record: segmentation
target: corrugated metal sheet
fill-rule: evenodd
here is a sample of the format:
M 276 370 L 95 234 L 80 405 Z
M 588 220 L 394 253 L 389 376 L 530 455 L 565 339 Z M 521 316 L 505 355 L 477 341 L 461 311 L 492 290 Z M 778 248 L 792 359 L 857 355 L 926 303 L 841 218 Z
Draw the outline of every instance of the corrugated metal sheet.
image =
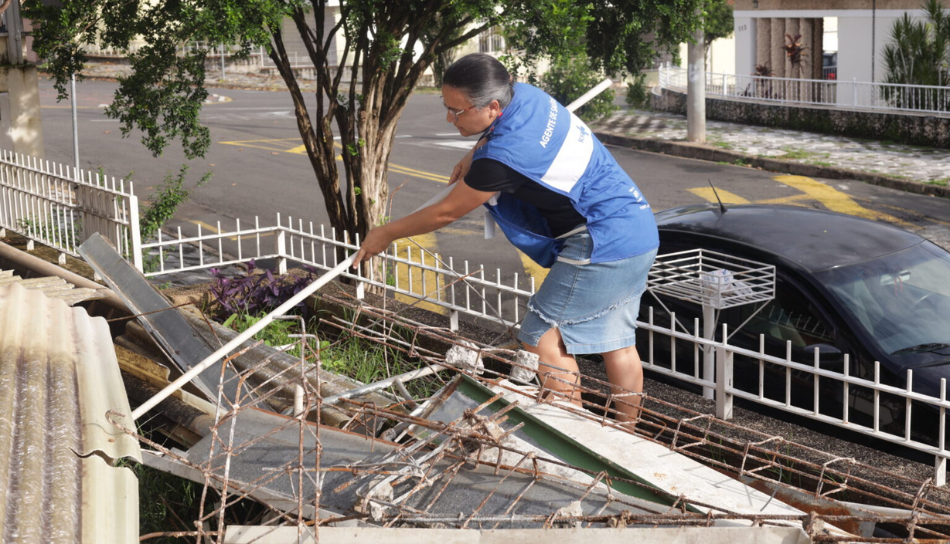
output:
M 0 542 L 89 543 L 138 542 L 138 500 L 136 479 L 129 469 L 111 467 L 112 460 L 124 457 L 142 458 L 137 442 L 114 427 L 105 416 L 108 409 L 129 415 L 130 411 L 107 325 L 103 318 L 91 318 L 82 308 L 69 308 L 64 301 L 45 297 L 42 292 L 29 290 L 18 284 L 0 287 L 0 493 Z M 121 424 L 133 428 L 127 416 Z
M 47 277 L 33 278 L 24 280 L 19 276 L 14 275 L 12 270 L 0 270 L 0 288 L 11 284 L 16 283 L 29 290 L 40 290 L 48 297 L 62 299 L 70 306 L 86 300 L 94 300 L 103 297 L 96 289 L 82 288 L 77 288 L 72 284 L 59 277 Z

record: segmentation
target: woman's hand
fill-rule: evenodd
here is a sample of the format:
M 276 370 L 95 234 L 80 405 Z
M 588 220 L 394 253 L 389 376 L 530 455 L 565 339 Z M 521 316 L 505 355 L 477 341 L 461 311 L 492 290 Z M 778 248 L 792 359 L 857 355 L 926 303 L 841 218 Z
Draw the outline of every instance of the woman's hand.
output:
M 382 226 L 370 230 L 366 237 L 361 244 L 351 268 L 358 268 L 361 263 L 385 251 L 392 243 L 394 239 L 390 236 L 386 226 Z
M 463 179 L 470 169 L 473 158 L 474 148 L 466 154 L 453 169 L 449 182 L 450 185 L 458 181 Z

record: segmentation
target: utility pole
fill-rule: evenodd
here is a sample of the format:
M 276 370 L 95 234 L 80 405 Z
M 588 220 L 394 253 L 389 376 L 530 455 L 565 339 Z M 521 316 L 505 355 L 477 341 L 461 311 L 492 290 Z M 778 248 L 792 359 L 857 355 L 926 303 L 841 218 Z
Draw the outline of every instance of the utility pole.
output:
M 876 0 L 872 0 L 872 20 L 871 37 L 872 41 L 871 54 L 871 82 L 875 83 L 876 47 Z
M 687 142 L 704 143 L 706 139 L 705 134 L 706 127 L 705 98 L 705 78 L 704 21 L 700 12 L 700 23 L 693 37 L 693 41 L 688 45 L 687 92 Z
M 0 118 L 1 124 L 0 144 L 14 152 L 41 158 L 44 156 L 38 85 L 38 76 L 36 66 L 27 63 L 24 53 L 23 28 L 20 11 L 20 0 L 4 0 L 0 5 L 0 14 L 6 15 L 7 31 L 5 53 L 0 56 Z

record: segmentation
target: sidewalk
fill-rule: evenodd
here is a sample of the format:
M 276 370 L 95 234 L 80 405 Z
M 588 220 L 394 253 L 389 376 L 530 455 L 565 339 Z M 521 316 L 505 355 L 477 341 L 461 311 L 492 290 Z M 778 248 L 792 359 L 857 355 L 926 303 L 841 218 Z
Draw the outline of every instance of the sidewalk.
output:
M 749 166 L 807 176 L 835 179 L 854 179 L 911 192 L 950 197 L 950 150 L 918 147 L 891 142 L 874 141 L 813 133 L 708 120 L 706 124 L 706 144 L 686 143 L 686 116 L 637 110 L 618 111 L 607 119 L 590 124 L 605 143 L 686 157 Z
M 901 190 L 950 198 L 950 150 L 918 147 L 891 142 L 876 141 L 708 120 L 706 126 L 706 144 L 686 143 L 686 116 L 667 113 L 624 109 L 603 120 L 590 124 L 604 143 L 683 157 L 761 168 L 767 170 L 825 179 L 852 179 Z M 228 73 L 223 80 L 214 70 L 209 70 L 206 84 L 208 88 L 282 91 L 286 89 L 281 78 L 275 75 Z M 84 77 L 112 79 L 128 73 L 128 65 L 99 63 L 87 65 Z M 303 92 L 315 92 L 315 81 L 300 80 Z

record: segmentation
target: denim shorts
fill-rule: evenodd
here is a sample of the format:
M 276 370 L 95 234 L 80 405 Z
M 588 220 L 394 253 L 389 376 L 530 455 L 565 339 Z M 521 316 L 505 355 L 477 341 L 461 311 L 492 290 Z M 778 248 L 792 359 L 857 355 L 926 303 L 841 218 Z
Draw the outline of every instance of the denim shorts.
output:
M 521 325 L 518 339 L 535 347 L 542 335 L 552 328 L 558 328 L 569 354 L 584 354 L 605 353 L 635 345 L 635 334 L 641 296 L 645 289 L 648 273 L 658 251 L 654 249 L 643 254 L 611 262 L 580 264 L 559 260 L 551 268 L 540 288 L 529 301 L 529 309 Z M 589 233 L 585 231 L 568 237 L 558 258 L 579 262 L 589 261 L 593 245 Z

